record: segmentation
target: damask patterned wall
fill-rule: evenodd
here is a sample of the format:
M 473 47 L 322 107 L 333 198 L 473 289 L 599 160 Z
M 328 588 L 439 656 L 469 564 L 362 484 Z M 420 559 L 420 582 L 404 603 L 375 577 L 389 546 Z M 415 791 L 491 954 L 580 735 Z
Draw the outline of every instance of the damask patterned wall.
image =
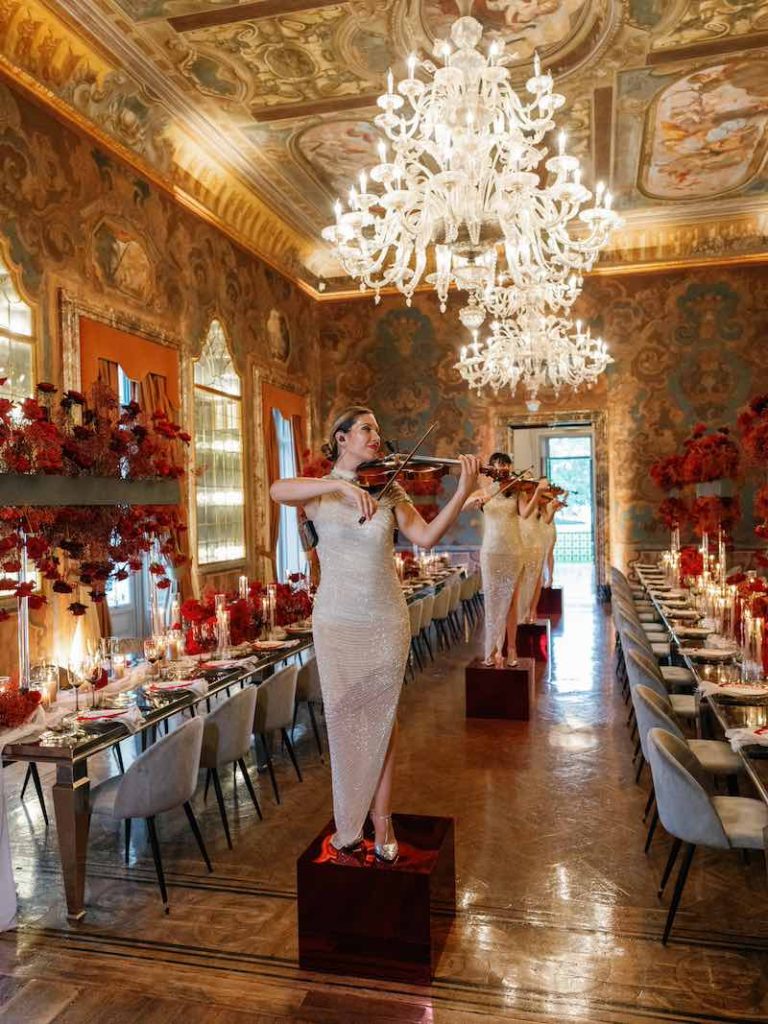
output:
M 593 391 L 562 399 L 557 409 L 599 409 L 607 411 L 609 463 L 611 557 L 622 562 L 639 549 L 662 545 L 667 533 L 655 523 L 654 509 L 661 496 L 648 477 L 648 467 L 659 454 L 676 449 L 696 421 L 733 424 L 738 407 L 751 395 L 768 388 L 768 267 L 741 268 L 599 277 L 589 279 L 579 312 L 608 340 L 615 363 Z M 322 305 L 320 332 L 323 361 L 322 418 L 327 423 L 334 409 L 351 401 L 367 401 L 377 412 L 387 435 L 409 440 L 433 418 L 439 422 L 435 449 L 442 454 L 472 451 L 487 453 L 498 440 L 493 427 L 500 417 L 524 414 L 524 404 L 476 399 L 452 369 L 463 340 L 451 308 L 442 316 L 430 295 L 419 295 L 410 310 L 399 297 L 388 297 L 377 307 L 367 300 Z M 753 546 L 750 516 L 746 515 L 736 539 L 741 546 Z M 464 543 L 478 538 L 467 521 L 450 538 Z M 542 403 L 542 412 L 556 408 Z
M 253 370 L 263 378 L 307 392 L 315 406 L 317 373 L 316 305 L 291 282 L 233 244 L 230 240 L 81 135 L 61 123 L 25 96 L 0 83 L 0 252 L 16 271 L 20 288 L 36 310 L 40 339 L 37 363 L 38 379 L 61 380 L 62 344 L 58 298 L 61 287 L 74 299 L 107 314 L 131 318 L 180 340 L 182 355 L 196 357 L 214 316 L 224 325 L 244 387 L 245 427 L 253 424 L 252 410 L 258 399 Z M 267 498 L 260 468 L 260 448 L 256 446 L 246 485 L 251 562 L 265 543 L 259 532 L 263 527 Z

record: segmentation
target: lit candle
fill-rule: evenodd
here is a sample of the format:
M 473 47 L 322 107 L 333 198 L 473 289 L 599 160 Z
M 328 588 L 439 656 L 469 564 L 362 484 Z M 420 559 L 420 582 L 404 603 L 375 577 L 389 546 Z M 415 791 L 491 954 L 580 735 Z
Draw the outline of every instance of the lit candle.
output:
M 126 658 L 124 654 L 114 654 L 112 658 L 113 675 L 115 679 L 121 679 L 124 677 L 126 665 Z
M 249 587 L 247 575 L 240 575 L 238 582 L 238 590 L 239 598 L 243 600 L 247 600 L 249 595 Z

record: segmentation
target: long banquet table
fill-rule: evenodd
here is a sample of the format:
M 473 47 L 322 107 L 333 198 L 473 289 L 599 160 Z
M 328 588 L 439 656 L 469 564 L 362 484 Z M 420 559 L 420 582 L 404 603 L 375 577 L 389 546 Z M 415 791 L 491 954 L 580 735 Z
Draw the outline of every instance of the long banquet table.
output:
M 0 753 L 5 762 L 32 762 L 56 766 L 56 779 L 52 791 L 60 857 L 69 920 L 81 920 L 86 913 L 85 892 L 90 791 L 89 758 L 110 749 L 131 735 L 122 724 L 94 721 L 83 726 L 84 737 L 73 746 L 43 744 L 36 738 L 3 745 L 0 733 Z M 208 681 L 208 692 L 203 696 L 184 690 L 149 695 L 138 687 L 138 705 L 143 721 L 136 734 L 142 737 L 142 747 L 160 724 L 185 711 L 195 714 L 197 706 L 235 685 L 257 684 L 272 672 L 276 665 L 305 651 L 313 645 L 311 635 L 289 648 L 268 653 L 257 659 L 250 658 L 246 667 L 210 670 L 200 673 Z M 439 592 L 450 579 L 461 575 L 461 570 L 451 570 L 442 578 L 429 581 L 414 581 L 414 587 L 403 587 L 408 603 Z
M 696 682 L 697 712 L 697 725 L 699 732 L 703 731 L 705 713 L 708 709 L 724 733 L 728 730 L 740 728 L 759 728 L 768 725 L 768 698 L 732 698 L 714 693 L 702 694 L 701 686 L 714 678 L 716 667 L 710 663 L 704 663 L 689 656 L 686 649 L 690 644 L 687 639 L 678 635 L 677 625 L 664 609 L 660 598 L 650 592 L 652 588 L 647 576 L 638 568 L 637 574 L 665 627 L 670 634 L 677 656 L 693 674 Z M 744 763 L 745 769 L 761 798 L 768 804 L 768 747 L 755 745 L 743 747 L 737 751 Z M 726 664 L 720 666 L 720 681 L 738 681 L 740 677 L 739 665 Z

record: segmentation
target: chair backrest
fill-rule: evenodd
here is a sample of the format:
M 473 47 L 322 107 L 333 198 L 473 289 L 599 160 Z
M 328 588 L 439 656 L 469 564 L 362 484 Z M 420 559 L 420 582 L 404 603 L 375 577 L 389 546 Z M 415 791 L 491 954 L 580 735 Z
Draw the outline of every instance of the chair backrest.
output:
M 421 600 L 417 600 L 410 603 L 408 606 L 411 636 L 414 637 L 418 636 L 422 627 L 421 625 L 423 613 L 423 604 Z
M 640 741 L 643 754 L 648 761 L 648 756 L 646 745 L 647 734 L 653 728 L 661 728 L 675 735 L 685 742 L 685 737 L 672 716 L 672 709 L 670 701 L 643 684 L 639 684 L 631 689 L 632 699 L 636 714 Z
M 435 601 L 435 597 L 432 593 L 422 599 L 422 617 L 421 626 L 422 630 L 428 628 L 432 621 Z
M 730 844 L 721 821 L 707 792 L 696 778 L 698 762 L 686 743 L 673 734 L 658 728 L 652 728 L 648 734 L 647 744 L 659 817 L 664 827 L 669 834 L 686 842 L 719 848 L 728 848 Z
M 265 733 L 273 730 L 291 727 L 293 723 L 298 667 L 295 663 L 290 665 L 266 679 L 257 688 L 257 698 L 253 731 L 257 733 Z
M 250 749 L 257 694 L 256 686 L 247 686 L 217 706 L 204 720 L 205 725 L 201 757 L 201 766 L 208 768 L 225 765 L 244 757 Z
M 635 648 L 630 646 L 625 657 L 625 661 L 631 691 L 637 685 L 645 686 L 664 699 L 671 709 L 668 692 L 654 660 Z
M 474 582 L 472 577 L 467 577 L 461 582 L 460 597 L 462 601 L 468 600 L 472 597 L 474 590 Z
M 436 596 L 433 611 L 433 619 L 443 619 L 447 617 L 450 605 L 451 591 L 446 585 Z
M 452 612 L 458 610 L 461 599 L 461 581 L 457 579 L 451 583 L 450 587 L 449 610 Z
M 138 756 L 121 777 L 117 790 L 113 812 L 115 818 L 146 818 L 182 805 L 191 798 L 196 788 L 204 728 L 204 720 L 196 716 L 157 741 L 147 750 Z
M 316 656 L 312 655 L 301 667 L 298 672 L 297 678 L 296 701 L 322 701 L 319 673 Z

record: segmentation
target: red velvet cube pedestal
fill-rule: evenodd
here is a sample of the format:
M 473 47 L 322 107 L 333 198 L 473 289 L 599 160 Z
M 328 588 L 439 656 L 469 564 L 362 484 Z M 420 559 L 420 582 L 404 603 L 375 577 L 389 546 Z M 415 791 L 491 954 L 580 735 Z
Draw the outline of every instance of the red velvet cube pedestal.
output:
M 297 860 L 299 963 L 303 969 L 346 975 L 357 975 L 429 985 L 455 913 L 454 823 L 451 818 L 394 814 L 393 823 L 401 854 L 394 864 L 384 864 L 374 859 L 372 839 L 366 838 L 360 851 L 337 854 L 329 844 L 334 827 L 330 822 Z
M 556 588 L 543 588 L 540 595 L 537 608 L 537 615 L 541 617 L 546 617 L 555 622 L 561 619 L 563 611 L 563 597 L 562 588 Z
M 548 619 L 538 619 L 532 623 L 522 623 L 518 626 L 516 643 L 518 656 L 531 658 L 537 662 L 547 662 L 549 654 L 550 638 L 550 623 Z
M 500 668 L 483 665 L 481 659 L 476 658 L 466 667 L 465 674 L 466 717 L 520 720 L 529 720 L 535 694 L 535 684 L 534 661 L 529 658 L 519 658 L 517 666 Z

